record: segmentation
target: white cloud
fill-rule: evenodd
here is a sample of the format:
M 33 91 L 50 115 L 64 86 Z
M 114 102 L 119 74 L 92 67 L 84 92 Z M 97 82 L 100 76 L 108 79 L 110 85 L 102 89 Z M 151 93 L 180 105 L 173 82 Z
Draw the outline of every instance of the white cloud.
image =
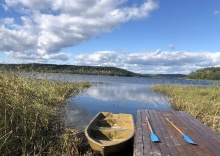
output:
M 119 56 L 115 53 L 117 52 L 111 51 L 98 51 L 100 52 L 96 52 L 92 54 L 81 54 L 76 57 L 76 59 L 75 59 L 77 64 L 82 64 L 93 65 L 94 62 L 94 65 L 97 65 L 97 63 L 100 65 L 116 63 L 120 60 Z
M 215 15 L 220 14 L 220 10 L 215 10 L 214 13 Z
M 5 2 L 2 6 L 6 12 L 14 10 L 17 14 L 16 20 L 12 18 L 7 17 L 0 20 L 1 24 L 0 31 L 0 38 L 4 40 L 0 42 L 0 51 L 10 51 L 16 53 L 23 54 L 26 56 L 27 52 L 34 55 L 40 55 L 39 57 L 43 58 L 45 56 L 55 54 L 60 54 L 63 48 L 75 46 L 102 32 L 110 32 L 120 24 L 131 20 L 148 17 L 150 12 L 158 8 L 158 4 L 153 0 L 146 0 L 139 6 L 131 6 L 131 7 L 124 5 L 128 0 L 50 0 L 46 0 L 42 1 L 36 0 L 5 0 Z M 14 22 L 20 20 L 19 24 Z M 23 55 L 19 55 L 21 59 Z M 25 57 L 23 58 L 27 59 L 30 57 Z M 16 58 L 17 55 L 13 56 Z
M 117 53 L 113 51 L 102 51 L 96 52 L 92 54 L 82 54 L 74 57 L 74 64 L 82 65 L 87 64 L 85 65 L 100 66 L 113 66 L 129 70 L 135 72 L 156 74 L 161 73 L 176 73 L 187 74 L 192 71 L 210 66 L 220 66 L 220 52 L 210 53 L 212 52 L 183 52 L 179 51 L 169 52 L 163 52 L 160 50 L 156 50 L 156 52 L 134 53 Z
M 56 60 L 67 61 L 71 55 L 69 54 L 60 52 L 60 53 L 47 54 L 41 55 L 37 53 L 27 52 L 20 52 L 8 51 L 10 52 L 5 52 L 6 55 L 20 60 L 20 59 L 23 60 L 27 60 L 31 62 L 39 62 L 43 63 L 50 62 L 50 60 Z
M 9 25 L 14 24 L 14 19 L 12 18 L 6 18 L 2 20 L 2 23 L 6 24 L 4 25 Z
M 8 28 L 3 25 L 4 26 L 0 26 L 0 36 L 1 40 L 0 43 L 0 50 L 5 51 L 24 51 L 36 48 L 37 36 L 33 35 L 35 34 L 30 34 L 26 31 L 21 29 L 22 30 L 12 30 Z M 12 23 L 12 20 L 11 21 Z
M 168 44 L 168 48 L 171 50 L 175 50 L 176 49 L 174 45 L 172 44 Z

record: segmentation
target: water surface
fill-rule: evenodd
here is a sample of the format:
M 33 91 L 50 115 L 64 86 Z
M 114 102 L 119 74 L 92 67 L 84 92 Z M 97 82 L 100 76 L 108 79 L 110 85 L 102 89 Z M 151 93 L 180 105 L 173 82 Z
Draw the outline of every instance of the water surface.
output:
M 168 78 L 158 78 L 128 77 L 106 76 L 81 75 L 63 74 L 38 74 L 34 76 L 39 79 L 44 78 L 60 81 L 76 82 L 81 81 L 88 81 L 93 85 L 89 88 L 84 90 L 79 94 L 69 99 L 69 104 L 64 108 L 65 112 L 65 121 L 72 126 L 76 127 L 80 129 L 84 129 L 89 122 L 98 112 L 103 111 L 111 112 L 116 113 L 131 113 L 136 121 L 136 113 L 138 109 L 163 110 L 170 110 L 172 109 L 169 104 L 169 98 L 162 94 L 153 91 L 149 89 L 152 85 L 163 84 L 170 84 L 193 85 L 216 85 L 216 82 L 200 81 L 196 81 L 180 79 Z

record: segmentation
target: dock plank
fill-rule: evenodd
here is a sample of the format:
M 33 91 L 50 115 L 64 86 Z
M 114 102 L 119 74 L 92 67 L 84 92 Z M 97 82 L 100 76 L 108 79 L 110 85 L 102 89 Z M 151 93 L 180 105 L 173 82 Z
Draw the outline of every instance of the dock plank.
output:
M 161 152 L 159 144 L 151 141 L 150 138 L 150 134 L 151 134 L 149 129 L 148 129 L 146 121 L 146 117 L 148 117 L 151 122 L 152 118 L 151 120 L 151 114 L 150 116 L 149 111 L 143 111 L 143 118 L 145 119 L 144 123 L 145 123 L 144 129 L 145 128 L 144 130 L 148 132 L 147 134 L 148 134 L 146 139 L 148 139 L 145 141 L 149 141 L 151 145 L 152 149 L 152 154 L 155 156 L 161 156 Z M 145 154 L 148 154 L 148 151 L 145 150 Z
M 157 121 L 152 123 L 154 124 L 152 124 L 154 128 L 154 132 L 157 134 L 160 139 L 160 143 L 159 144 L 161 150 L 161 154 L 162 153 L 165 155 L 171 155 L 167 145 L 161 132 L 159 124 L 157 119 L 157 115 L 154 111 L 150 111 L 149 113 L 151 117 L 151 121 Z
M 162 137 L 160 137 L 160 141 L 166 145 L 168 149 L 169 153 L 169 155 L 174 156 L 179 156 L 179 153 L 176 148 L 172 140 L 169 136 L 168 133 L 163 125 L 163 124 L 160 117 L 158 113 L 155 112 L 157 111 L 152 111 L 152 112 L 154 115 L 157 123 L 159 127 L 160 131 L 162 135 Z M 167 155 L 166 152 L 165 155 Z
M 143 136 L 144 148 L 144 156 L 147 152 L 148 154 L 153 156 L 154 154 L 153 155 L 154 147 L 152 147 L 152 144 L 149 140 L 150 131 L 147 129 L 147 125 L 146 120 L 145 121 L 146 115 L 144 114 L 142 114 L 142 118 L 143 122 L 142 127 L 143 125 L 143 134 L 144 138 Z M 146 113 L 144 112 L 143 112 L 141 113 Z
M 203 153 L 206 152 L 207 152 L 207 155 L 211 155 L 211 153 L 215 155 L 218 155 L 220 152 L 220 148 L 216 147 L 217 146 L 219 145 L 219 142 L 217 142 L 213 135 L 210 136 L 209 131 L 211 131 L 211 129 L 205 129 L 202 127 L 198 126 L 199 121 L 193 120 L 191 119 L 193 118 L 188 115 L 190 114 L 184 114 L 183 112 L 179 112 L 178 115 L 176 115 L 178 118 L 188 126 L 188 128 L 192 130 L 194 135 L 198 138 L 197 141 L 198 142 L 200 146 L 198 147 L 204 148 Z M 212 138 L 207 137 L 209 136 Z M 178 113 L 173 113 L 176 114 Z
M 143 141 L 143 136 L 142 131 L 143 133 L 142 126 L 142 118 L 141 111 L 137 111 L 137 117 L 138 119 L 136 123 L 135 139 L 134 140 L 134 155 L 135 155 L 139 156 L 144 155 L 143 148 L 144 150 Z
M 197 135 L 193 135 L 196 133 L 198 133 L 189 125 L 184 117 L 185 116 L 178 116 L 180 115 L 178 112 L 178 114 L 174 112 L 173 112 L 176 116 L 189 130 L 183 132 L 186 134 L 196 143 L 198 143 L 196 144 L 200 146 L 192 146 L 192 147 L 195 151 L 198 154 L 196 155 L 201 155 L 201 156 L 205 155 L 209 156 L 207 155 L 213 155 L 210 151 L 206 149 L 205 145 L 200 141 L 202 140 L 198 139 Z
M 183 125 L 182 124 L 172 113 L 171 111 L 167 112 L 166 112 L 163 114 L 164 118 L 165 121 L 167 126 L 171 129 L 172 129 L 174 133 L 183 147 L 184 147 L 185 151 L 189 154 L 187 155 L 197 155 L 190 144 L 188 144 L 183 138 L 181 134 L 180 136 L 180 133 L 173 128 L 165 119 L 166 116 L 169 120 L 170 120 L 179 128 L 184 131 L 186 131 L 186 127 Z
M 160 114 L 162 118 L 163 123 L 166 128 L 168 132 L 168 133 L 174 142 L 174 144 L 178 150 L 181 156 L 188 156 L 190 154 L 186 147 L 184 147 L 185 143 L 182 139 L 181 137 L 175 129 L 174 130 L 166 120 L 165 122 L 165 117 L 168 117 L 170 119 L 172 116 L 173 115 L 168 113 L 170 112 L 164 112 Z
M 211 156 L 216 156 L 220 155 L 220 135 L 206 126 L 190 115 L 186 112 L 176 111 L 166 111 L 144 110 L 138 110 L 137 115 L 136 130 L 134 140 L 134 151 L 133 155 L 136 156 L 152 155 L 153 156 L 188 156 L 193 155 L 204 156 L 202 155 Z M 186 142 L 181 134 L 170 125 L 164 118 L 167 118 L 174 123 L 177 127 L 183 131 L 183 133 L 188 135 L 193 141 L 197 143 L 197 145 L 192 145 Z M 159 137 L 160 142 L 156 143 L 151 141 L 150 136 L 150 132 L 147 125 L 146 117 L 148 117 L 155 134 Z

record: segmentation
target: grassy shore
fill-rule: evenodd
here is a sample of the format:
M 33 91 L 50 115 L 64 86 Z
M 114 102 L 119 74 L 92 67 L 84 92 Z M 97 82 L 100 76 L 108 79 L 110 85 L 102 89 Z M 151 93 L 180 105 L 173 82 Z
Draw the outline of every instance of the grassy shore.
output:
M 177 110 L 184 111 L 186 111 L 199 120 L 211 128 L 219 133 L 220 133 L 220 86 L 193 86 L 171 85 L 156 85 L 158 86 L 153 86 L 151 89 L 158 92 L 163 93 L 169 96 L 170 98 L 170 102 L 171 106 Z
M 0 70 L 0 136 L 0 154 L 3 155 L 72 155 L 77 154 L 86 149 L 81 149 L 84 140 L 80 138 L 81 133 L 76 130 L 64 127 L 61 120 L 61 109 L 65 104 L 65 99 L 78 93 L 82 89 L 89 86 L 87 82 L 77 83 L 56 82 L 45 80 L 38 80 L 27 78 L 23 78 L 14 74 L 10 74 Z

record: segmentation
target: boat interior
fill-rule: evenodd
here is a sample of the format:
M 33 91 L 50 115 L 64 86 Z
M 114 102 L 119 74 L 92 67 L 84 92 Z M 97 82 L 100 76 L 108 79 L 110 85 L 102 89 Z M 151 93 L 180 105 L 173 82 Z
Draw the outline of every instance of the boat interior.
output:
M 103 144 L 107 144 L 108 142 L 115 143 L 113 142 L 118 142 L 126 139 L 133 135 L 133 120 L 132 116 L 129 116 L 125 114 L 122 114 L 102 113 L 96 118 L 96 122 L 95 122 L 91 125 L 90 132 L 89 132 L 92 137 L 95 141 Z

